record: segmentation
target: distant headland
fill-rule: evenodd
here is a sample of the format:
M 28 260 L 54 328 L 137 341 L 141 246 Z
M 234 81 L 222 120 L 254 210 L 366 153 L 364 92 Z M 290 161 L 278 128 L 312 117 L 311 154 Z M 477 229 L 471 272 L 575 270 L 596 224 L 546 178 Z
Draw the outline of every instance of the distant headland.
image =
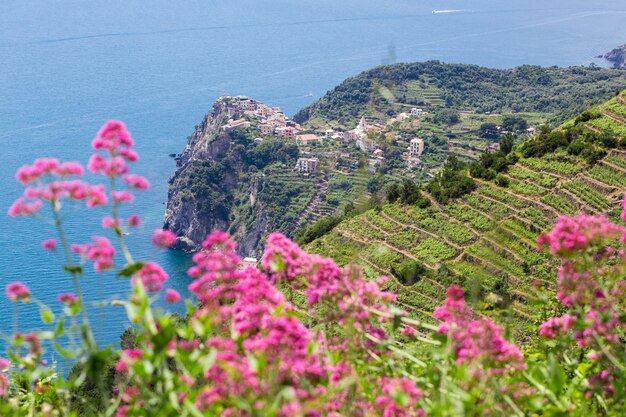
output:
M 613 64 L 613 68 L 618 69 L 626 69 L 626 43 L 608 52 L 603 56 L 605 59 Z

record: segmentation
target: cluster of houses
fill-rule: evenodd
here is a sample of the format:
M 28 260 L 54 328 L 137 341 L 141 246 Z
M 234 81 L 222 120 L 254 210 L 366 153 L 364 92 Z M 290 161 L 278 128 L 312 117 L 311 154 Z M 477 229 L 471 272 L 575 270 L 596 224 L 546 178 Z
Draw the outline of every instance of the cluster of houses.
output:
M 255 119 L 257 127 L 263 137 L 272 136 L 294 140 L 298 146 L 309 146 L 314 143 L 320 143 L 326 140 L 354 143 L 361 151 L 371 153 L 370 165 L 378 164 L 385 158 L 382 149 L 377 149 L 375 141 L 370 133 L 382 132 L 386 127 L 378 123 L 369 123 L 363 116 L 354 129 L 343 132 L 331 129 L 313 132 L 303 132 L 300 125 L 288 117 L 277 107 L 271 107 L 259 101 L 246 96 L 224 97 L 220 99 L 225 103 L 230 119 L 221 128 L 226 132 L 236 129 L 248 129 L 252 124 L 250 120 Z M 304 175 L 313 175 L 319 167 L 318 158 L 298 158 L 295 170 Z M 410 141 L 408 151 L 409 161 L 417 165 L 424 150 L 424 139 L 415 138 Z M 422 109 L 412 108 L 410 112 L 402 113 L 396 116 L 396 120 L 427 114 Z M 256 138 L 255 143 L 261 143 L 264 139 Z
M 257 126 L 262 136 L 274 136 L 295 140 L 299 146 L 308 146 L 316 142 L 322 142 L 326 140 L 353 142 L 364 152 L 372 152 L 376 149 L 375 142 L 367 138 L 371 131 L 379 132 L 383 130 L 385 126 L 378 124 L 369 124 L 363 116 L 356 127 L 356 128 L 345 132 L 341 132 L 330 129 L 314 133 L 303 132 L 300 125 L 288 117 L 277 107 L 270 107 L 261 102 L 246 96 L 225 97 L 220 98 L 227 104 L 228 115 L 232 117 L 222 128 L 225 132 L 241 128 L 247 128 L 251 127 L 251 122 L 245 118 L 235 116 L 242 114 L 259 121 Z
M 245 96 L 238 96 L 234 97 L 222 97 L 221 99 L 227 103 L 228 116 L 232 116 L 243 113 L 245 115 L 258 120 L 258 128 L 263 136 L 272 136 L 283 137 L 289 139 L 295 139 L 298 132 L 302 130 L 299 124 L 289 118 L 281 111 L 279 107 L 270 107 L 261 102 Z M 252 124 L 244 118 L 238 118 L 230 121 L 222 127 L 226 131 L 238 128 L 248 128 Z

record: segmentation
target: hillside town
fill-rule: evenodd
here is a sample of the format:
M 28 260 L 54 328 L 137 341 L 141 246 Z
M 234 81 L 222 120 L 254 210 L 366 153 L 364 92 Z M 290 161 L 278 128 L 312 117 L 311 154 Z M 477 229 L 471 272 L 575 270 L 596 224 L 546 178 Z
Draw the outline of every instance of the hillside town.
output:
M 428 113 L 418 108 L 413 108 L 410 112 L 402 113 L 382 124 L 377 121 L 368 121 L 365 117 L 361 117 L 355 128 L 343 131 L 333 129 L 311 130 L 306 130 L 299 124 L 285 115 L 279 107 L 271 107 L 262 102 L 246 96 L 224 96 L 220 99 L 226 103 L 229 119 L 222 127 L 224 133 L 237 129 L 247 129 L 253 126 L 258 129 L 260 136 L 254 139 L 254 143 L 261 143 L 264 137 L 276 137 L 294 141 L 302 150 L 303 157 L 299 158 L 293 171 L 306 176 L 314 176 L 320 165 L 319 158 L 309 155 L 311 148 L 329 142 L 340 143 L 350 149 L 352 143 L 352 148 L 368 155 L 368 164 L 372 173 L 385 158 L 385 152 L 377 147 L 377 141 L 392 122 L 423 116 Z M 404 153 L 404 160 L 408 168 L 421 166 L 421 157 L 425 149 L 425 143 L 423 138 L 406 138 L 408 145 Z M 342 152 L 335 156 L 344 160 L 348 169 L 355 169 L 359 161 L 358 153 Z M 398 136 L 401 141 L 406 139 Z

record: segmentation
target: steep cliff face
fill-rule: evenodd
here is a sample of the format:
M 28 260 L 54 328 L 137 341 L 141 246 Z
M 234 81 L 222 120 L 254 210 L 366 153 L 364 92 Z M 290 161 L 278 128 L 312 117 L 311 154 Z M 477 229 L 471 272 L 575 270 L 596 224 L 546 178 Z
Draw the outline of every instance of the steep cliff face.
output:
M 301 209 L 292 209 L 291 218 L 288 214 L 291 201 L 306 201 L 314 186 L 312 180 L 294 184 L 292 169 L 298 156 L 297 146 L 281 138 L 268 138 L 264 141 L 253 140 L 260 134 L 255 119 L 241 111 L 234 98 L 226 97 L 219 100 L 195 129 L 178 161 L 178 168 L 169 181 L 168 199 L 163 227 L 173 232 L 179 237 L 172 248 L 193 252 L 198 250 L 206 235 L 215 230 L 227 231 L 238 244 L 238 253 L 242 256 L 255 256 L 264 238 L 270 231 L 277 230 L 289 234 Z M 276 210 L 279 205 L 284 211 Z
M 229 117 L 228 100 L 219 100 L 195 129 L 178 162 L 175 174 L 171 177 L 164 223 L 164 228 L 173 231 L 179 237 L 172 248 L 188 251 L 197 251 L 207 234 L 215 230 L 231 231 L 239 243 L 239 253 L 244 256 L 254 253 L 267 224 L 262 208 L 258 206 L 246 210 L 248 214 L 256 219 L 249 228 L 239 227 L 235 230 L 229 230 L 234 216 L 231 214 L 240 194 L 244 195 L 252 193 L 246 173 L 247 166 L 241 147 L 236 144 L 229 133 L 223 132 L 222 127 Z
M 206 162 L 214 164 L 217 158 L 228 149 L 230 138 L 220 130 L 227 116 L 227 110 L 224 102 L 218 101 L 199 125 L 197 125 L 184 150 L 177 164 L 178 168 L 169 181 L 168 199 L 164 221 L 164 228 L 172 231 L 179 236 L 173 248 L 192 251 L 197 249 L 208 232 L 215 229 L 225 230 L 228 226 L 227 219 L 216 217 L 208 217 L 202 213 L 199 198 L 205 198 L 191 192 L 190 181 L 194 170 Z

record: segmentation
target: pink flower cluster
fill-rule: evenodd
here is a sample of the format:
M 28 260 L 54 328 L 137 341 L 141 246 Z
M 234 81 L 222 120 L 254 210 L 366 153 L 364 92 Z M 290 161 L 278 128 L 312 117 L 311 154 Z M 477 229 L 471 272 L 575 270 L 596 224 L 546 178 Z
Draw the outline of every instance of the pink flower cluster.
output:
M 383 417 L 423 417 L 426 412 L 416 407 L 417 401 L 423 396 L 423 392 L 419 389 L 413 381 L 407 378 L 388 378 L 384 377 L 379 379 L 378 384 L 382 393 L 376 398 L 375 402 L 378 414 Z
M 12 301 L 25 300 L 29 298 L 31 294 L 29 289 L 25 285 L 20 282 L 11 282 L 6 287 L 6 295 L 8 299 Z
M 49 175 L 54 177 L 71 176 L 83 176 L 84 171 L 81 165 L 76 162 L 70 162 L 60 163 L 59 160 L 52 158 L 42 158 L 35 160 L 32 166 L 25 165 L 18 170 L 16 174 L 16 179 L 25 186 L 38 180 L 45 175 Z
M 266 401 L 274 396 L 276 387 L 291 387 L 294 394 L 280 406 L 279 416 L 306 416 L 337 415 L 342 410 L 357 407 L 365 413 L 379 411 L 385 415 L 422 416 L 416 405 L 421 393 L 412 381 L 403 379 L 383 380 L 376 404 L 366 401 L 342 384 L 342 379 L 354 380 L 354 371 L 349 363 L 331 364 L 323 348 L 331 345 L 322 334 L 309 330 L 294 313 L 296 309 L 273 284 L 284 277 L 290 283 L 308 282 L 316 288 L 308 292 L 310 305 L 335 302 L 343 304 L 332 315 L 344 323 L 351 322 L 377 338 L 384 339 L 385 335 L 380 326 L 380 318 L 371 314 L 370 307 L 385 311 L 384 304 L 394 298 L 380 290 L 377 283 L 364 280 L 358 270 L 340 268 L 330 261 L 316 256 L 309 256 L 282 235 L 274 234 L 269 238 L 264 260 L 266 264 L 280 263 L 284 268 L 275 267 L 269 277 L 253 267 L 242 268 L 240 260 L 235 253 L 236 246 L 225 233 L 214 232 L 202 244 L 203 250 L 194 255 L 195 266 L 188 271 L 194 280 L 189 287 L 201 302 L 201 307 L 192 318 L 200 326 L 207 321 L 214 332 L 203 340 L 193 335 L 188 339 L 180 337 L 173 339 L 168 346 L 171 356 L 176 349 L 185 356 L 198 349 L 209 349 L 215 358 L 201 376 L 179 375 L 181 381 L 199 393 L 192 399 L 201 411 L 208 414 L 219 411 L 220 415 L 241 416 L 248 415 L 236 405 L 243 398 L 259 410 L 271 405 Z M 137 359 L 125 351 L 117 370 L 132 373 L 132 365 Z M 133 279 L 142 279 L 147 288 L 160 289 L 160 281 L 145 280 L 141 270 Z M 169 289 L 165 295 L 166 301 L 177 302 L 181 295 Z M 138 405 L 123 398 L 122 410 Z M 334 349 L 347 348 L 346 344 L 335 342 Z M 283 276 L 284 271 L 289 271 L 289 276 Z M 320 408 L 321 401 L 328 405 Z
M 561 217 L 555 227 L 549 234 L 541 236 L 538 242 L 540 247 L 549 246 L 551 253 L 561 256 L 563 263 L 559 270 L 556 292 L 557 300 L 568 309 L 568 313 L 548 320 L 539 327 L 539 336 L 552 339 L 560 335 L 573 335 L 579 348 L 591 349 L 590 357 L 602 371 L 590 377 L 588 381 L 593 391 L 601 391 L 608 397 L 614 395 L 613 378 L 613 359 L 606 353 L 613 349 L 619 351 L 623 349 L 621 336 L 626 325 L 620 305 L 625 293 L 626 283 L 623 279 L 625 255 L 624 249 L 616 250 L 613 245 L 618 238 L 622 244 L 626 241 L 626 228 L 611 223 L 606 216 L 591 216 L 582 214 L 572 217 Z M 626 199 L 623 206 L 622 219 L 626 219 Z
M 77 254 L 84 256 L 90 261 L 94 262 L 94 270 L 97 272 L 105 271 L 113 267 L 113 259 L 115 255 L 115 249 L 107 238 L 100 236 L 94 236 L 91 243 L 83 245 L 76 244 L 72 245 L 72 251 Z
M 69 176 L 80 176 L 84 173 L 82 167 L 76 162 L 60 163 L 57 159 L 49 158 L 42 158 L 35 161 L 33 165 L 21 167 L 17 172 L 16 177 L 25 187 L 23 196 L 17 199 L 9 209 L 8 214 L 13 217 L 20 215 L 31 215 L 37 213 L 42 207 L 44 202 L 53 203 L 65 199 L 77 201 L 85 201 L 88 207 L 105 206 L 107 199 L 104 186 L 100 185 L 93 186 L 81 180 L 68 179 Z
M 541 235 L 538 240 L 538 245 L 540 249 L 548 246 L 552 254 L 564 256 L 573 254 L 578 251 L 583 250 L 595 243 L 620 237 L 626 235 L 626 228 L 611 223 L 606 216 L 593 216 L 585 214 L 580 214 L 573 217 L 562 216 L 558 219 L 557 223 L 550 233 Z
M 168 248 L 175 242 L 177 237 L 172 231 L 159 229 L 154 231 L 152 238 L 152 243 L 156 246 L 164 248 Z
M 447 292 L 447 297 L 443 306 L 436 308 L 433 315 L 442 322 L 439 328 L 440 333 L 450 335 L 453 346 L 457 359 L 457 363 L 473 365 L 476 372 L 481 373 L 483 369 L 489 369 L 489 374 L 502 374 L 518 369 L 525 369 L 524 357 L 517 346 L 507 341 L 502 335 L 503 329 L 490 320 L 485 318 L 477 320 L 472 319 L 472 313 L 465 303 L 463 290 L 457 286 L 451 286 Z
M 119 121 L 107 121 L 100 130 L 92 142 L 92 148 L 97 151 L 103 151 L 103 153 L 96 153 L 91 156 L 87 166 L 90 171 L 94 173 L 99 173 L 114 180 L 119 176 L 132 189 L 144 190 L 149 188 L 150 184 L 144 177 L 134 174 L 130 174 L 128 164 L 138 160 L 138 154 L 132 149 L 134 142 L 130 134 L 123 123 Z M 116 203 L 127 203 L 134 201 L 134 196 L 130 190 L 115 190 L 111 192 L 111 199 Z M 110 224 L 109 227 L 115 226 Z
M 11 363 L 7 359 L 0 357 L 0 397 L 3 397 L 7 395 L 10 382 L 7 374 L 5 373 L 10 369 Z
M 137 281 L 141 281 L 147 292 L 159 292 L 163 287 L 163 285 L 169 278 L 168 274 L 157 264 L 153 262 L 148 262 L 135 274 L 133 276 L 132 281 L 134 285 Z
M 134 162 L 138 160 L 138 156 L 132 149 L 134 143 L 124 123 L 117 121 L 107 121 L 102 127 L 92 142 L 92 148 L 96 150 L 104 150 L 108 157 L 104 157 L 100 154 L 93 154 L 88 163 L 88 169 L 95 174 L 99 172 L 108 177 L 114 177 L 124 175 L 129 171 L 126 162 Z
M 194 256 L 195 265 L 189 272 L 195 279 L 190 288 L 203 303 L 203 307 L 196 313 L 195 320 L 210 320 L 215 328 L 228 330 L 225 334 L 212 336 L 203 343 L 208 348 L 215 350 L 215 360 L 203 375 L 203 384 L 195 401 L 197 408 L 208 413 L 215 404 L 229 404 L 236 398 L 251 396 L 255 398 L 266 398 L 270 390 L 279 385 L 290 385 L 296 388 L 296 397 L 285 410 L 284 415 L 290 415 L 287 410 L 300 410 L 302 402 L 324 393 L 319 383 L 330 372 L 325 360 L 312 349 L 312 344 L 320 342 L 319 335 L 310 332 L 297 318 L 285 314 L 294 308 L 285 301 L 284 296 L 271 283 L 266 276 L 254 268 L 240 269 L 240 261 L 234 252 L 235 244 L 223 233 L 217 232 L 208 236 L 203 245 L 204 250 Z M 159 290 L 162 283 L 156 270 L 152 271 L 153 266 L 146 264 L 133 279 L 141 279 L 148 290 Z M 190 340 L 178 339 L 173 347 L 185 351 L 199 347 L 198 339 Z M 262 376 L 250 366 L 250 357 L 263 358 L 265 369 Z M 127 371 L 132 359 L 126 352 L 118 365 L 118 370 Z M 174 290 L 168 290 L 165 296 L 168 301 L 175 302 L 181 297 Z M 223 415 L 242 415 L 234 408 L 225 408 Z M 271 375 L 275 380 L 270 383 L 261 384 L 261 379 Z M 191 384 L 197 384 L 201 382 L 184 377 Z
M 540 325 L 539 330 L 539 336 L 545 337 L 549 339 L 553 339 L 560 335 L 564 335 L 568 334 L 571 330 L 573 325 L 576 318 L 575 316 L 568 314 L 564 314 L 563 316 L 557 317 L 552 318 Z
M 115 368 L 119 372 L 127 372 L 130 366 L 137 361 L 143 359 L 143 352 L 139 349 L 128 349 L 123 351 L 122 350 L 122 355 Z
M 365 333 L 376 334 L 378 339 L 385 339 L 385 334 L 379 327 L 382 320 L 381 315 L 372 314 L 374 310 L 384 315 L 389 313 L 387 305 L 395 301 L 395 295 L 381 290 L 381 286 L 386 282 L 387 278 L 383 277 L 373 281 L 365 279 L 361 270 L 355 266 L 340 268 L 332 260 L 315 255 L 310 255 L 301 250 L 297 245 L 278 232 L 268 236 L 265 252 L 262 259 L 262 267 L 269 271 L 271 279 L 276 282 L 284 281 L 294 289 L 306 291 L 308 304 L 313 314 L 318 304 L 324 304 L 331 307 L 325 316 L 326 320 L 344 325 L 350 323 Z M 353 339 L 351 347 L 358 347 L 358 343 Z

